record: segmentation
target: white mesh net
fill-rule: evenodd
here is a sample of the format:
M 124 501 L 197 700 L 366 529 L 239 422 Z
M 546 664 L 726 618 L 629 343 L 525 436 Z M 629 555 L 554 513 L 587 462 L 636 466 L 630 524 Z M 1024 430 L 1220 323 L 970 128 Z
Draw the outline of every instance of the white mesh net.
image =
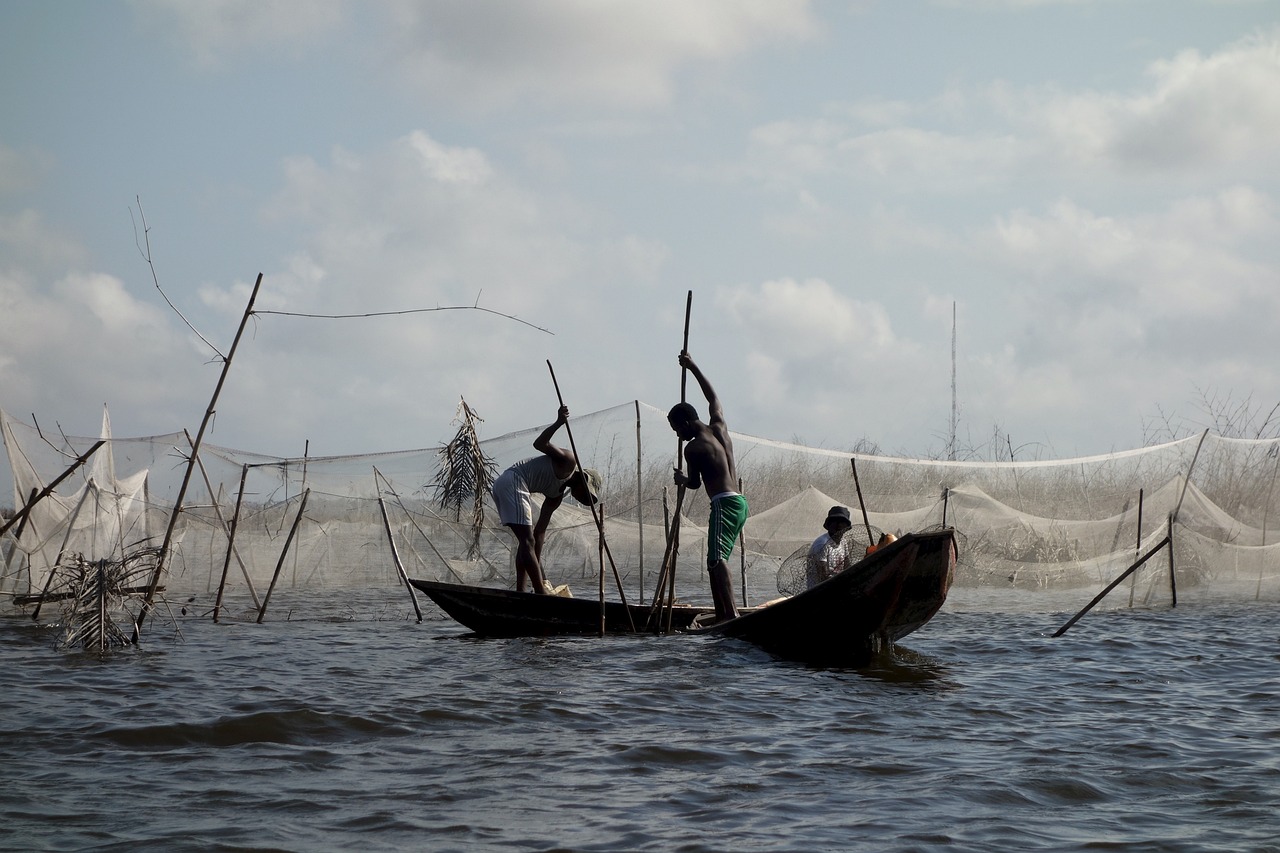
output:
M 1085 601 L 1172 533 L 1172 541 L 1130 578 L 1126 600 L 1167 603 L 1175 589 L 1180 601 L 1199 596 L 1280 597 L 1274 506 L 1279 442 L 1203 435 L 1115 454 L 1052 461 L 989 463 L 890 458 L 799 446 L 734 433 L 739 473 L 751 510 L 741 547 L 731 560 L 737 597 L 756 603 L 776 596 L 782 562 L 818 536 L 831 505 L 851 507 L 855 539 L 865 547 L 870 529 L 898 534 L 953 525 L 961 541 L 956 590 L 980 587 L 990 592 L 1079 590 L 1072 600 Z M 257 614 L 271 589 L 269 616 L 298 612 L 325 590 L 350 602 L 364 589 L 398 587 L 397 554 L 410 577 L 513 587 L 512 536 L 498 524 L 490 499 L 477 540 L 467 511 L 455 519 L 433 501 L 439 448 L 325 458 L 278 458 L 204 444 L 188 488 L 163 582 L 168 600 L 181 596 L 197 609 L 210 610 L 221 585 L 227 619 Z M 189 439 L 179 434 L 110 440 L 1 542 L 5 599 L 45 591 L 53 567 L 69 561 L 111 558 L 160 544 L 187 465 Z M 674 491 L 670 484 L 677 443 L 662 410 L 638 402 L 571 419 L 569 426 L 583 463 L 603 474 L 604 539 L 629 601 L 648 600 L 662 559 Z M 542 558 L 550 582 L 594 597 L 603 564 L 608 598 L 620 597 L 591 512 L 568 498 L 553 519 Z M 0 414 L 14 480 L 15 508 L 66 470 L 97 439 L 42 435 L 35 426 Z M 680 524 L 676 595 L 694 604 L 710 601 L 705 566 L 706 494 L 687 494 Z M 541 425 L 480 443 L 500 469 L 529 456 Z M 553 441 L 569 445 L 563 429 Z

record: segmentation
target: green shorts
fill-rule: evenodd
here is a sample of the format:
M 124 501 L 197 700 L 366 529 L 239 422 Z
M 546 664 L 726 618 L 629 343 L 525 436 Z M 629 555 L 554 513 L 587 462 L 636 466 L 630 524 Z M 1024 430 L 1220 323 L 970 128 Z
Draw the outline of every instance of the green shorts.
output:
M 709 569 L 721 561 L 727 561 L 746 522 L 749 510 L 746 498 L 740 494 L 729 492 L 717 496 L 712 499 L 708 529 L 708 551 L 707 564 Z

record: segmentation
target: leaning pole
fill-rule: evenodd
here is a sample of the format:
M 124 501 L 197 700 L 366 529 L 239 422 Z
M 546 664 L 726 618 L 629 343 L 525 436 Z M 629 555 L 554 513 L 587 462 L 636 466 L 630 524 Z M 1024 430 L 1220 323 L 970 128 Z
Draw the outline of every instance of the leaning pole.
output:
M 253 312 L 253 308 L 264 274 L 259 273 L 231 347 L 224 359 L 221 373 L 193 444 L 182 483 L 175 501 L 154 571 L 135 624 L 132 639 L 134 645 L 138 644 L 144 623 L 150 611 L 164 569 L 178 518 L 181 512 L 187 489 L 191 480 L 205 433 L 216 411 L 216 405 L 238 346 L 248 321 Z

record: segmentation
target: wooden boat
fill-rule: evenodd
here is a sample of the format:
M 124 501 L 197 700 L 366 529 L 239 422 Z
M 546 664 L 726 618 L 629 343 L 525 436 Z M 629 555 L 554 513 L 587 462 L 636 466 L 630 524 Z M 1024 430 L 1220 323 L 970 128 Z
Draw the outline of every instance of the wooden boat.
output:
M 574 598 L 409 578 L 410 584 L 427 595 L 448 615 L 477 634 L 494 637 L 577 635 L 599 635 L 601 626 L 601 606 L 598 599 Z M 605 633 L 658 633 L 658 616 L 646 605 L 606 601 L 604 608 Z M 671 611 L 671 628 L 677 631 L 687 630 L 698 616 L 715 613 L 713 608 L 677 604 Z
M 933 533 L 909 534 L 883 547 L 845 571 L 801 593 L 727 621 L 704 627 L 696 621 L 691 632 L 713 634 L 747 641 L 781 657 L 820 665 L 861 666 L 889 642 L 906 636 L 925 624 L 942 607 L 954 576 L 956 549 L 953 531 L 949 529 Z
M 764 607 L 743 610 L 737 619 L 704 626 L 715 615 L 711 607 L 678 605 L 672 610 L 671 625 L 674 631 L 720 635 L 745 640 L 783 657 L 831 665 L 860 665 L 882 643 L 902 638 L 925 624 L 944 603 L 955 573 L 956 547 L 953 531 L 949 529 L 936 532 L 907 534 L 834 577 L 802 593 Z M 452 618 L 479 635 L 499 637 L 600 634 L 601 608 L 599 600 L 570 598 L 415 579 L 409 583 L 426 594 Z M 606 601 L 604 611 L 606 633 L 658 632 L 650 606 Z

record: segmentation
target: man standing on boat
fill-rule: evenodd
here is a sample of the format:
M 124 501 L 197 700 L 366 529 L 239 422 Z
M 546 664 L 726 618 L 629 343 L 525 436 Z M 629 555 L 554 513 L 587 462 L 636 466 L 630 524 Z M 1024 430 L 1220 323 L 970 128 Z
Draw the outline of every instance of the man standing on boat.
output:
M 679 353 L 679 363 L 696 378 L 708 403 L 709 423 L 700 422 L 696 408 L 685 401 L 670 409 L 668 420 L 671 427 L 686 444 L 683 456 L 689 470 L 687 475 L 677 467 L 673 476 L 676 485 L 696 489 L 704 484 L 711 503 L 708 531 L 708 566 L 712 596 L 718 621 L 736 617 L 732 583 L 727 561 L 748 516 L 747 500 L 735 491 L 737 477 L 731 438 L 721 403 L 713 388 L 686 350 Z
M 526 576 L 534 593 L 543 594 L 549 591 L 540 561 L 544 536 L 551 517 L 561 504 L 567 490 L 580 504 L 589 505 L 598 502 L 601 479 L 596 470 L 585 468 L 579 474 L 577 458 L 571 450 L 553 445 L 551 439 L 561 426 L 567 423 L 569 412 L 567 406 L 560 406 L 556 420 L 533 441 L 533 447 L 542 454 L 514 464 L 495 480 L 491 489 L 501 523 L 509 527 L 517 541 L 515 560 L 517 576 L 516 590 L 524 592 Z M 533 522 L 533 492 L 544 496 L 537 522 Z

